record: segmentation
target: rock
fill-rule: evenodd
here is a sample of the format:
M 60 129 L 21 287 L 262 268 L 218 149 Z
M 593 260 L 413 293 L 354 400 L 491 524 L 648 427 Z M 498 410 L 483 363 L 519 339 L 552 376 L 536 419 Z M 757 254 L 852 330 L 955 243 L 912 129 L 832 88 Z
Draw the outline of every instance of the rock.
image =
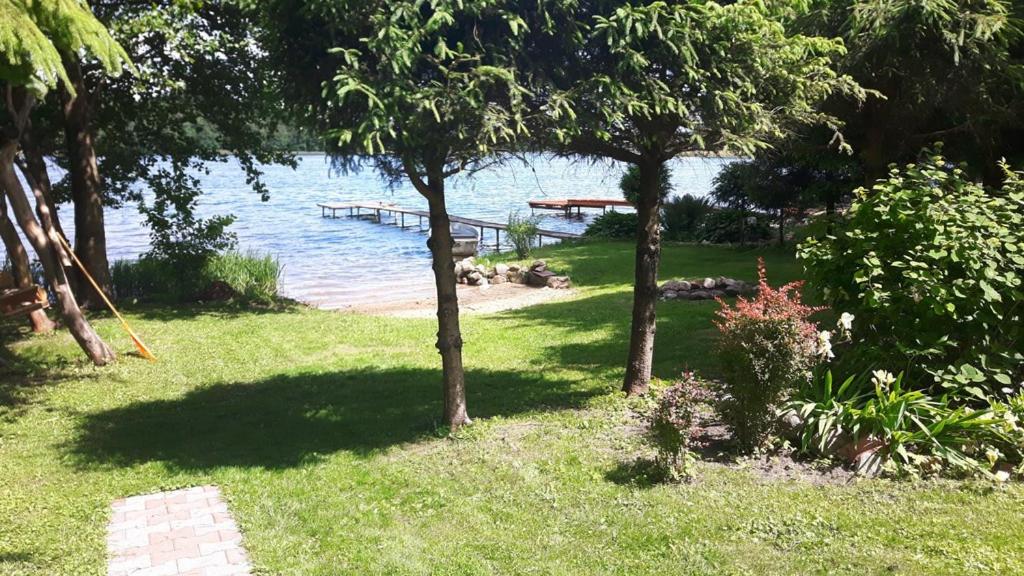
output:
M 506 276 L 510 269 L 508 265 L 500 263 L 495 266 L 494 271 L 496 276 Z
M 570 280 L 568 276 L 548 276 L 547 279 L 547 287 L 554 289 L 568 289 L 571 285 Z
M 702 283 L 703 288 L 707 290 L 715 289 L 716 284 L 715 279 L 711 278 L 705 278 Z
M 740 281 L 732 280 L 728 280 L 724 288 L 724 292 L 729 296 L 736 296 L 741 295 L 745 293 L 746 289 L 745 283 Z
M 473 256 L 469 256 L 462 261 L 465 263 L 467 263 L 471 265 L 475 265 L 475 259 Z
M 718 277 L 716 280 L 715 288 L 723 289 L 727 286 L 729 282 L 732 282 L 732 280 L 728 278 L 724 277 Z
M 531 271 L 547 271 L 547 266 L 545 260 L 535 260 L 531 265 L 529 269 Z
M 690 298 L 692 300 L 706 300 L 711 298 L 710 292 L 703 290 L 696 290 L 689 292 Z
M 710 298 L 714 299 L 715 298 L 722 298 L 726 296 L 726 294 L 724 291 L 715 289 L 717 290 L 714 290 L 710 291 Z
M 515 271 L 510 271 L 507 276 L 508 280 L 513 283 L 520 284 L 526 284 L 526 276 L 520 269 Z
M 678 282 L 678 287 L 679 285 L 678 291 L 688 291 L 692 289 L 692 285 L 690 282 L 683 280 L 679 281 Z
M 676 299 L 678 296 L 678 292 L 673 290 L 666 290 L 663 295 L 665 299 Z
M 850 463 L 858 474 L 868 476 L 876 476 L 881 473 L 884 463 L 884 459 L 881 453 L 885 445 L 881 439 L 873 436 L 868 436 L 856 442 L 849 442 L 837 451 L 837 454 Z
M 482 273 L 485 277 L 489 279 L 493 278 L 496 274 L 494 270 L 492 269 L 486 269 L 482 271 Z
M 526 275 L 526 283 L 531 286 L 543 287 L 548 285 L 548 279 L 555 276 L 555 274 L 547 270 L 537 270 L 531 267 L 531 270 Z
M 521 270 L 521 266 L 517 264 L 509 264 L 507 268 L 509 272 L 518 272 Z
M 496 284 L 503 284 L 507 282 L 508 281 L 506 275 L 497 274 L 491 279 L 491 283 Z
M 461 261 L 457 261 L 455 264 L 454 268 L 454 272 L 457 279 L 463 275 L 463 265 Z
M 479 285 L 484 278 L 480 273 L 475 270 L 471 272 L 466 276 L 467 282 L 471 285 Z

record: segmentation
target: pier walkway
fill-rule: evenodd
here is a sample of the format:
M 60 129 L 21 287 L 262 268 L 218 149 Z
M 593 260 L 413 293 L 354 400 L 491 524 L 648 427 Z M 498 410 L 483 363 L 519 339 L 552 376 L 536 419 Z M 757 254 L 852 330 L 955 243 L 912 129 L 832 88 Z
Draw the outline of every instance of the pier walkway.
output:
M 425 220 L 429 223 L 429 215 L 427 211 L 403 208 L 394 204 L 381 202 L 341 202 L 337 203 L 318 203 L 317 206 L 321 208 L 323 217 L 337 218 L 339 212 L 345 215 L 356 217 L 366 214 L 375 216 L 379 223 L 382 213 L 387 214 L 394 219 L 394 224 L 403 229 L 415 226 L 422 229 Z M 449 221 L 468 225 L 480 229 L 480 241 L 483 246 L 485 242 L 485 230 L 494 230 L 494 247 L 500 250 L 501 240 L 501 233 L 507 229 L 507 224 L 487 221 L 453 215 L 449 215 Z M 536 234 L 539 243 L 545 238 L 557 240 L 571 240 L 580 239 L 582 235 L 573 233 L 549 230 L 539 229 Z M 415 217 L 416 224 L 411 223 Z M 406 222 L 407 216 L 409 221 L 408 226 Z

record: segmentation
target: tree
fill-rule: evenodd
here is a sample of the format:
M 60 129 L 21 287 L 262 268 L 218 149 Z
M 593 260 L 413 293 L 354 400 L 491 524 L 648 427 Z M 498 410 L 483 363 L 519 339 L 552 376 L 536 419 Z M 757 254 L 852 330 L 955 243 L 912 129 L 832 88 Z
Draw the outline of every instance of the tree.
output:
M 406 178 L 429 203 L 430 247 L 438 301 L 438 335 L 436 345 L 443 360 L 444 422 L 454 428 L 470 422 L 466 406 L 461 334 L 450 226 L 445 197 L 447 179 L 458 174 L 473 171 L 489 163 L 526 130 L 521 111 L 523 89 L 518 82 L 513 60 L 526 30 L 512 0 L 483 1 L 433 0 L 302 2 L 279 0 L 262 4 L 272 38 L 266 43 L 282 64 L 301 103 L 310 106 L 312 121 L 330 130 L 329 150 L 339 168 L 350 171 L 369 164 L 391 183 Z
M 813 11 L 795 18 L 794 25 L 804 33 L 843 37 L 849 53 L 836 62 L 838 70 L 853 77 L 859 84 L 882 95 L 862 103 L 833 99 L 827 108 L 844 122 L 844 136 L 860 159 L 867 185 L 887 175 L 889 163 L 913 162 L 922 148 L 942 139 L 947 143 L 943 150 L 957 160 L 968 161 L 993 185 L 1004 177 L 996 162 L 1002 157 L 1019 155 L 1024 109 L 1024 45 L 1020 22 L 1021 3 L 1010 0 L 899 0 L 888 2 L 857 0 L 812 2 Z
M 7 105 L 7 113 L 0 138 L 0 187 L 7 198 L 20 226 L 37 253 L 47 280 L 57 295 L 64 321 L 79 344 L 95 364 L 102 365 L 114 360 L 114 353 L 96 333 L 79 308 L 62 266 L 66 258 L 47 203 L 37 196 L 36 205 L 38 220 L 15 172 L 15 157 L 19 150 L 21 137 L 30 127 L 30 115 L 38 98 L 60 83 L 72 93 L 74 89 L 61 57 L 62 53 L 87 53 L 100 62 L 108 73 L 118 74 L 129 61 L 122 48 L 116 43 L 83 2 L 54 0 L 26 3 L 15 0 L 3 0 L 0 5 L 0 80 Z
M 832 117 L 817 110 L 816 104 L 837 91 L 861 96 L 856 84 L 833 71 L 832 59 L 844 53 L 840 40 L 789 34 L 761 2 L 738 2 L 724 6 L 708 2 L 656 2 L 636 4 L 601 1 L 583 4 L 569 3 L 541 11 L 535 28 L 541 32 L 531 47 L 546 89 L 537 91 L 552 128 L 555 149 L 564 154 L 610 158 L 636 166 L 639 172 L 638 233 L 630 349 L 623 389 L 628 394 L 644 393 L 649 385 L 653 356 L 660 238 L 658 176 L 664 164 L 678 155 L 723 152 L 750 155 L 799 126 L 832 123 Z
M 204 171 L 208 162 L 228 160 L 227 150 L 246 172 L 247 181 L 265 200 L 268 192 L 261 178 L 261 163 L 295 164 L 291 153 L 276 148 L 274 135 L 286 111 L 277 95 L 277 82 L 256 39 L 253 21 L 237 2 L 222 0 L 196 2 L 133 0 L 96 5 L 97 15 L 138 64 L 138 73 L 129 77 L 104 74 L 97 63 L 65 55 L 65 62 L 76 87 L 74 98 L 65 90 L 49 98 L 36 116 L 31 139 L 23 145 L 26 172 L 32 172 L 44 195 L 56 202 L 73 201 L 75 214 L 76 253 L 103 288 L 109 275 L 102 208 L 136 203 L 149 226 L 156 255 L 193 251 L 198 243 L 205 253 L 231 240 L 225 229 L 232 219 L 228 216 L 199 220 L 192 209 L 201 192 L 196 174 Z M 42 157 L 53 157 L 67 175 L 50 187 Z M 78 282 L 79 294 L 87 304 L 96 299 L 86 283 Z M 180 240 L 190 245 L 183 251 L 174 248 Z

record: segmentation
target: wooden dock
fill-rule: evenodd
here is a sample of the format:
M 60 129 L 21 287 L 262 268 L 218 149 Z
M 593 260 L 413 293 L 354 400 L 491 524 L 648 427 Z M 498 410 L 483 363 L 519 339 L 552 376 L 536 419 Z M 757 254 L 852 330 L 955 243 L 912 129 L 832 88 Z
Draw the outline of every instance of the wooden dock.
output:
M 322 209 L 322 217 L 338 218 L 338 212 L 345 213 L 351 217 L 358 217 L 362 215 L 373 215 L 380 223 L 382 214 L 387 214 L 393 218 L 395 225 L 403 229 L 411 227 L 423 228 L 424 220 L 429 224 L 429 212 L 420 210 L 404 208 L 391 203 L 377 202 L 343 202 L 339 203 L 320 203 L 316 205 Z M 494 230 L 494 247 L 499 250 L 501 245 L 501 233 L 507 229 L 507 224 L 486 221 L 453 215 L 449 215 L 449 221 L 465 224 L 480 229 L 480 244 L 485 246 L 485 230 Z M 536 234 L 539 244 L 546 238 L 557 240 L 572 240 L 579 239 L 583 235 L 566 232 L 539 229 Z M 412 224 L 413 218 L 416 218 L 416 224 Z M 406 216 L 410 223 L 406 225 Z
M 527 201 L 532 210 L 539 209 L 557 210 L 563 211 L 567 217 L 571 215 L 575 208 L 577 215 L 581 214 L 583 208 L 602 208 L 602 213 L 606 212 L 608 207 L 633 207 L 628 201 L 620 199 L 550 199 L 548 200 L 533 200 Z

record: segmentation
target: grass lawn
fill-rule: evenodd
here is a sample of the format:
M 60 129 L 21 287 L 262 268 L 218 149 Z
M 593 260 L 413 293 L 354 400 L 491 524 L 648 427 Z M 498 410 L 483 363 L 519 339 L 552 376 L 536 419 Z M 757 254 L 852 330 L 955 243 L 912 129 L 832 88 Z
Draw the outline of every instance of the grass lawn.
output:
M 696 484 L 650 486 L 630 481 L 627 463 L 642 451 L 630 404 L 617 393 L 625 357 L 631 297 L 632 246 L 611 242 L 545 249 L 550 268 L 570 273 L 581 289 L 577 298 L 463 321 L 470 413 L 476 423 L 451 440 L 436 428 L 441 398 L 439 359 L 433 348 L 434 321 L 376 318 L 300 309 L 264 313 L 210 307 L 129 309 L 129 319 L 161 360 L 154 365 L 130 356 L 103 370 L 85 366 L 68 335 L 25 339 L 8 347 L 18 367 L 0 376 L 0 575 L 105 574 L 105 529 L 110 501 L 117 497 L 204 483 L 219 484 L 239 524 L 258 574 L 825 574 L 1024 574 L 1024 488 L 976 483 L 863 481 L 844 486 L 768 480 L 741 468 L 702 462 Z M 660 305 L 656 374 L 667 379 L 687 367 L 714 373 L 710 349 L 714 303 L 670 302 Z M 756 252 L 674 245 L 665 250 L 662 276 L 731 276 L 754 280 Z M 779 282 L 797 277 L 800 268 L 786 253 L 767 253 L 769 278 Z M 131 346 L 110 319 L 97 327 L 123 354 Z

